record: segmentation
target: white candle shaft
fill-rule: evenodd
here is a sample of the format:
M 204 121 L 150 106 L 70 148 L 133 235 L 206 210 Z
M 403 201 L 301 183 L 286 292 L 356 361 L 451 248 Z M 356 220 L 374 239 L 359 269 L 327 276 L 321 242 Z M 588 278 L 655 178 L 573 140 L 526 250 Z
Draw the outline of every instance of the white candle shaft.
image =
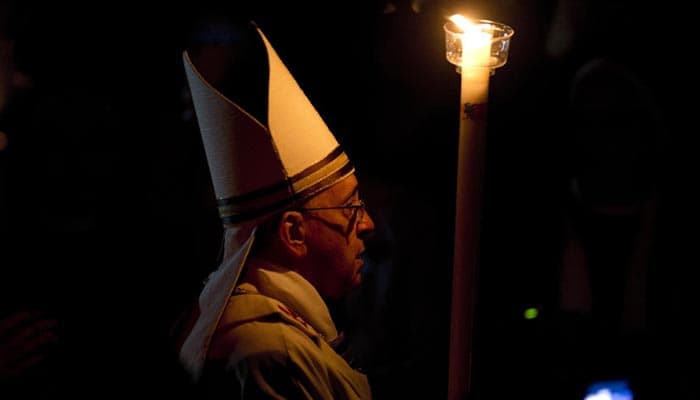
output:
M 482 196 L 483 159 L 485 147 L 486 122 L 490 69 L 482 67 L 469 67 L 466 62 L 462 64 L 460 123 L 456 198 L 454 255 L 450 341 L 450 357 L 448 399 L 467 399 L 471 384 L 472 340 L 475 314 L 477 267 Z

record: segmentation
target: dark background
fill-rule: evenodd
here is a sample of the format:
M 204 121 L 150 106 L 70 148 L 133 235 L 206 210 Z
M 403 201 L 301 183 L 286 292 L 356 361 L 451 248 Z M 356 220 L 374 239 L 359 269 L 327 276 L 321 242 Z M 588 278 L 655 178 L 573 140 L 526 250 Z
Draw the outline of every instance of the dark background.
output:
M 201 144 L 186 97 L 181 51 L 206 41 L 231 40 L 231 31 L 201 31 L 203 16 L 224 16 L 236 27 L 255 19 L 356 165 L 365 198 L 379 231 L 369 246 L 365 285 L 351 296 L 341 318 L 372 381 L 376 398 L 446 398 L 447 388 L 456 148 L 458 128 L 459 76 L 445 58 L 442 24 L 455 11 L 508 24 L 515 30 L 508 62 L 491 77 L 473 374 L 474 399 L 530 398 L 583 399 L 585 386 L 598 380 L 627 379 L 639 399 L 695 399 L 698 355 L 695 284 L 697 278 L 694 133 L 695 114 L 694 39 L 688 10 L 671 3 L 645 5 L 630 1 L 535 1 L 457 2 L 435 1 L 409 2 L 202 2 L 156 6 L 135 1 L 86 4 L 3 1 L 2 22 L 4 38 L 15 45 L 11 54 L 26 89 L 15 91 L 0 116 L 9 144 L 0 154 L 2 314 L 30 306 L 58 317 L 62 341 L 46 364 L 16 388 L 81 397 L 107 397 L 133 394 L 189 398 L 192 394 L 173 353 L 168 331 L 178 313 L 216 263 L 220 232 Z M 622 68 L 589 84 L 575 75 L 588 61 L 601 59 Z M 579 276 L 568 286 L 562 286 L 566 270 Z M 537 307 L 540 316 L 528 321 L 522 312 Z

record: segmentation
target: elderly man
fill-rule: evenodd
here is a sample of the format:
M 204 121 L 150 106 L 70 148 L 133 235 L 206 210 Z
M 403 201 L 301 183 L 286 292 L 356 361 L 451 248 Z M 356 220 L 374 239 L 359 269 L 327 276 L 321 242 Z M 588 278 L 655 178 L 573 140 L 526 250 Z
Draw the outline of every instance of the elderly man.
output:
M 267 124 L 262 123 L 207 82 L 185 51 L 183 59 L 223 225 L 225 242 L 222 263 L 209 277 L 182 340 L 180 359 L 194 380 L 215 388 L 217 394 L 238 387 L 243 398 L 370 399 L 371 393 L 366 376 L 351 367 L 335 349 L 341 340 L 326 302 L 340 299 L 360 284 L 364 247 L 363 236 L 374 230 L 374 222 L 367 213 L 360 195 L 353 165 L 260 29 L 255 28 L 256 43 L 263 44 L 268 68 L 267 85 Z

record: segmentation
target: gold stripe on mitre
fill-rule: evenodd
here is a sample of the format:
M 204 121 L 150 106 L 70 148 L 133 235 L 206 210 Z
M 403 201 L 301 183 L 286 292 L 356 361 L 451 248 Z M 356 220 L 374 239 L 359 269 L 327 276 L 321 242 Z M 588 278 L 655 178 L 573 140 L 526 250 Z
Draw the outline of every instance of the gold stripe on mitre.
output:
M 318 163 L 304 170 L 292 178 L 292 187 L 296 197 L 299 201 L 305 199 L 333 185 L 354 172 L 354 167 L 345 152 L 338 146 L 334 151 Z
M 224 223 L 232 224 L 250 220 L 285 209 L 318 193 L 352 174 L 355 170 L 347 155 L 341 148 L 338 147 L 326 157 L 315 164 L 307 168 L 297 175 L 277 184 L 238 196 L 217 200 L 219 215 Z

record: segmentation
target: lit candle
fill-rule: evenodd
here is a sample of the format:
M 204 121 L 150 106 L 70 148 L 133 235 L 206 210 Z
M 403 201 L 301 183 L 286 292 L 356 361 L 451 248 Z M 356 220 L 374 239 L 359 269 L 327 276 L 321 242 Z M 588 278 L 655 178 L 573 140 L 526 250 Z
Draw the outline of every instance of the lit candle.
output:
M 454 236 L 454 249 L 449 360 L 448 400 L 461 400 L 469 397 L 471 384 L 472 342 L 477 286 L 478 257 L 484 157 L 486 134 L 486 117 L 490 77 L 496 69 L 506 64 L 510 39 L 515 32 L 507 25 L 481 19 L 476 25 L 460 15 L 455 15 L 444 25 L 447 60 L 458 67 L 461 77 L 460 114 Z
M 449 18 L 460 29 L 459 40 L 461 44 L 461 60 L 459 64 L 461 74 L 460 121 L 455 212 L 454 264 L 453 268 L 448 399 L 463 399 L 468 395 L 471 384 L 472 340 L 477 286 L 476 282 L 482 196 L 482 175 L 486 128 L 486 116 L 491 69 L 490 64 L 492 34 L 487 24 L 475 24 L 460 15 L 455 15 Z
M 491 54 L 492 34 L 490 24 L 480 23 L 476 24 L 460 15 L 454 15 L 449 18 L 462 30 L 461 39 L 462 50 L 461 59 L 461 120 L 484 121 L 488 96 L 489 80 L 491 72 Z

